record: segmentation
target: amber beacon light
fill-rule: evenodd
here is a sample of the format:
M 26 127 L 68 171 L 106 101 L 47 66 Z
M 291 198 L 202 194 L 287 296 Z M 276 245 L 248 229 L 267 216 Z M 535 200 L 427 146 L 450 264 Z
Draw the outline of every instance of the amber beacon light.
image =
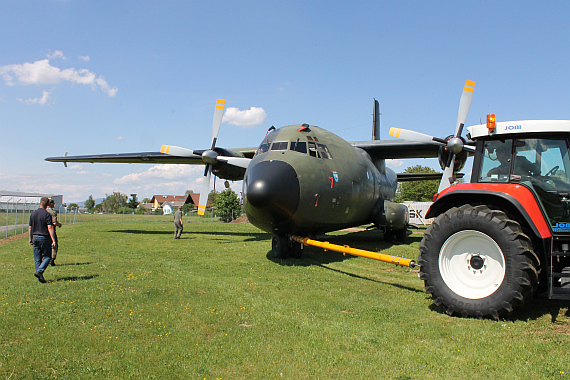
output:
M 487 127 L 490 132 L 494 131 L 496 127 L 496 123 L 495 114 L 488 114 L 487 117 Z

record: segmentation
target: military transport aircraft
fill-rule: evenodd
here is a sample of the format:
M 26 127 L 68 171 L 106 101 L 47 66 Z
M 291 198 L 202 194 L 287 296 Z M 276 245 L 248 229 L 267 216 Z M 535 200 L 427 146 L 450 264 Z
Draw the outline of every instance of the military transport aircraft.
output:
M 369 141 L 349 142 L 324 129 L 309 124 L 298 124 L 270 130 L 257 148 L 228 149 L 215 146 L 225 107 L 225 100 L 218 100 L 214 112 L 211 146 L 205 150 L 193 150 L 164 144 L 159 152 L 72 156 L 50 157 L 45 160 L 55 162 L 85 162 L 171 164 L 205 164 L 204 176 L 197 213 L 203 216 L 209 191 L 211 174 L 226 180 L 243 180 L 243 195 L 246 214 L 250 222 L 262 230 L 273 233 L 272 247 L 275 258 L 301 257 L 302 245 L 292 239 L 292 235 L 309 236 L 370 223 L 383 230 L 385 239 L 390 241 L 396 238 L 401 241 L 405 240 L 408 217 L 407 207 L 393 202 L 398 180 L 434 179 L 433 175 L 398 174 L 386 167 L 385 160 L 393 158 L 417 158 L 438 157 L 443 169 L 447 169 L 441 181 L 448 186 L 455 173 L 462 168 L 466 158 L 446 148 L 444 139 L 439 147 L 431 141 L 414 142 L 398 140 L 379 140 L 379 113 L 377 100 L 374 108 L 373 139 Z M 464 123 L 471 102 L 472 88 L 466 84 L 460 104 L 458 124 Z M 456 145 L 452 135 L 449 140 Z

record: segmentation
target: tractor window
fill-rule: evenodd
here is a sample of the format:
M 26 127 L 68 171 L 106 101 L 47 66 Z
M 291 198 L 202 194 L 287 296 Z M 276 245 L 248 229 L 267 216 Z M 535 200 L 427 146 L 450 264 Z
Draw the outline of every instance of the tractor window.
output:
M 306 142 L 294 141 L 290 143 L 290 150 L 295 151 L 302 153 L 307 153 L 307 144 Z
M 526 175 L 537 177 L 540 176 L 558 178 L 568 183 L 567 169 L 570 169 L 567 146 L 565 140 L 545 139 L 526 139 L 524 140 L 515 140 L 515 174 Z
M 288 146 L 288 142 L 273 142 L 273 144 L 271 146 L 271 150 L 287 150 Z
M 484 145 L 484 153 L 482 161 L 480 182 L 508 182 L 511 168 L 512 140 L 500 141 L 499 139 L 494 141 L 487 141 Z
M 525 183 L 536 192 L 555 232 L 561 232 L 556 229 L 557 222 L 570 223 L 570 209 L 567 199 L 570 192 L 570 159 L 568 155 L 568 148 L 567 141 L 563 139 L 525 139 L 523 140 L 514 140 L 515 153 L 514 174 L 519 175 L 521 183 Z

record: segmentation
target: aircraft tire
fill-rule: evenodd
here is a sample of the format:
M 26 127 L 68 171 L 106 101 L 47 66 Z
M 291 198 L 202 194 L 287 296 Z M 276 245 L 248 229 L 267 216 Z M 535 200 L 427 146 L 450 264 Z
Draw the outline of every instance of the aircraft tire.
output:
M 292 241 L 291 244 L 290 257 L 297 259 L 301 259 L 303 254 L 303 248 L 302 244 L 296 241 Z
M 386 230 L 384 233 L 384 241 L 388 243 L 392 243 L 394 241 L 395 235 L 394 237 L 394 232 L 391 230 Z
M 272 238 L 272 247 L 273 255 L 275 259 L 287 259 L 289 251 L 288 236 L 286 235 L 282 235 L 274 234 Z
M 533 250 L 530 238 L 524 234 L 519 223 L 508 218 L 504 212 L 481 205 L 477 206 L 465 205 L 459 208 L 455 207 L 440 215 L 426 231 L 420 246 L 420 254 L 417 262 L 421 266 L 420 277 L 424 282 L 426 292 L 432 295 L 435 305 L 445 307 L 446 314 L 466 317 L 491 318 L 496 319 L 508 315 L 531 299 L 538 285 L 538 275 L 539 261 Z
M 405 229 L 401 230 L 399 230 L 395 232 L 397 242 L 405 243 L 407 234 L 407 230 Z

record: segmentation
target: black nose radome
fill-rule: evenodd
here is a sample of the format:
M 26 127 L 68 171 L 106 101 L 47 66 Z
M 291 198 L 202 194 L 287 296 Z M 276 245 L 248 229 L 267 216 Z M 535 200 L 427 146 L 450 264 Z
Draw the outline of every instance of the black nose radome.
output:
M 281 161 L 261 161 L 248 169 L 244 184 L 246 203 L 246 209 L 254 218 L 267 223 L 273 223 L 281 221 L 290 217 L 296 212 L 299 204 L 299 198 L 300 188 L 297 174 L 292 166 L 285 162 Z

